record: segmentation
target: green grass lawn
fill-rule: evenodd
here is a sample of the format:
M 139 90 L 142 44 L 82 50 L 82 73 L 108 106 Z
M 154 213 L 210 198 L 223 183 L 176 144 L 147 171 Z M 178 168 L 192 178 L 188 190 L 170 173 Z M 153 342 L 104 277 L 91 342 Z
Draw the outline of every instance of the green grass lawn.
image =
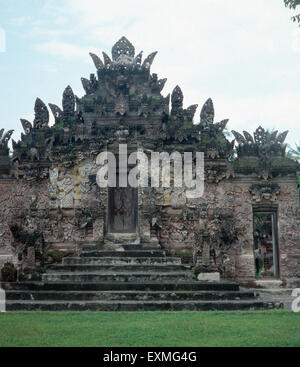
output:
M 256 312 L 138 312 L 131 313 L 127 312 L 113 313 L 99 312 L 33 313 L 0 313 L 0 346 L 82 346 L 115 347 L 119 346 L 154 347 L 160 346 L 173 347 L 222 346 L 300 346 L 300 313 L 295 313 L 279 310 L 276 311 Z

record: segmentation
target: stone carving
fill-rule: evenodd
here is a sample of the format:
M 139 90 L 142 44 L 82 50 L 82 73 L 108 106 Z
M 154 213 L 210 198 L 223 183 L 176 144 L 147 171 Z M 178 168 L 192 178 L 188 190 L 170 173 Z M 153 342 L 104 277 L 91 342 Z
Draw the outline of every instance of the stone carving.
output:
M 0 132 L 0 151 L 4 153 L 0 155 L 6 155 L 6 151 L 8 154 L 7 148 L 8 150 L 8 143 L 14 131 L 15 130 L 10 130 L 5 133 L 3 128 Z
M 27 135 L 29 134 L 32 128 L 32 125 L 28 120 L 24 119 L 20 119 L 22 125 L 25 133 Z
M 200 141 L 201 151 L 205 151 L 205 156 L 210 159 L 225 158 L 227 159 L 232 156 L 234 147 L 234 141 L 228 142 L 224 134 L 225 129 L 229 120 L 227 119 L 220 121 L 222 122 L 214 123 L 214 106 L 212 100 L 209 98 L 205 103 L 201 110 L 200 117 L 200 122 L 197 126 L 200 133 Z
M 220 272 L 224 276 L 226 273 L 226 264 L 228 259 L 227 256 L 228 252 L 238 238 L 239 232 L 241 229 L 236 227 L 233 214 L 225 211 L 219 208 L 215 208 L 214 210 L 207 210 L 205 215 L 200 219 L 198 231 L 195 232 L 194 237 L 194 256 L 193 254 L 196 275 L 200 273 Z
M 48 167 L 37 167 L 40 162 L 62 162 L 67 166 L 73 166 L 82 152 L 87 152 L 91 148 L 97 150 L 101 146 L 120 139 L 132 140 L 139 139 L 142 145 L 149 144 L 149 138 L 157 146 L 163 144 L 166 149 L 174 150 L 179 142 L 181 150 L 204 151 L 206 159 L 219 163 L 209 167 L 206 171 L 209 182 L 218 182 L 224 178 L 234 177 L 236 165 L 232 165 L 234 141 L 229 142 L 224 134 L 228 120 L 214 122 L 214 106 L 211 98 L 206 101 L 200 113 L 200 124 L 193 123 L 197 105 L 191 105 L 186 110 L 183 106 L 183 92 L 177 85 L 171 95 L 165 97 L 160 94 L 167 79 L 159 79 L 156 74 L 150 74 L 150 67 L 157 52 L 151 53 L 142 63 L 142 52 L 135 56 L 135 47 L 123 36 L 112 48 L 112 58 L 104 53 L 104 62 L 95 54 L 90 54 L 97 69 L 97 76 L 91 73 L 90 78 L 81 78 L 86 94 L 82 99 L 75 96 L 69 85 L 63 93 L 62 109 L 54 104 L 48 104 L 55 119 L 54 127 L 48 128 L 49 116 L 48 109 L 40 99 L 36 99 L 34 126 L 27 120 L 21 120 L 25 133 L 21 135 L 21 141 L 13 144 L 13 161 L 18 163 L 19 174 L 31 178 L 37 175 L 38 177 L 47 176 Z M 264 158 L 259 160 L 258 177 L 269 178 L 271 173 L 269 153 L 276 152 L 284 156 L 284 141 L 287 132 L 280 134 L 274 132 L 270 134 L 260 127 L 254 134 L 254 139 L 247 131 L 242 135 L 234 131 L 233 133 L 239 145 L 237 149 L 239 158 L 243 155 L 258 155 Z M 116 123 L 110 124 L 102 123 L 103 118 L 120 120 Z M 171 99 L 171 112 L 168 110 Z
M 286 160 L 282 162 L 282 169 L 286 170 L 286 172 L 291 169 L 292 163 L 287 162 L 286 153 L 286 144 L 284 144 L 288 131 L 278 134 L 279 131 L 269 132 L 260 126 L 253 132 L 253 136 L 244 130 L 243 135 L 233 130 L 232 132 L 238 145 L 237 150 L 238 159 L 253 157 L 257 157 L 257 165 L 251 170 L 256 172 L 259 178 L 266 180 L 272 177 L 273 171 L 272 162 L 274 158 L 283 158 Z M 287 167 L 283 168 L 286 161 Z M 245 165 L 247 164 L 243 163 L 241 164 Z
M 200 121 L 199 125 L 200 131 L 209 130 L 214 130 L 217 132 L 221 132 L 225 129 L 227 124 L 229 120 L 227 119 L 222 121 L 218 123 L 214 123 L 214 116 L 215 114 L 213 102 L 210 97 L 205 103 L 202 108 L 200 115 Z
M 104 61 L 104 66 L 105 64 L 106 69 L 109 69 L 109 67 L 112 63 L 112 62 L 109 56 L 104 52 L 102 52 Z
M 183 94 L 181 88 L 178 86 L 176 86 L 173 91 L 172 94 L 171 98 L 172 108 L 171 113 L 175 115 L 180 111 L 182 110 L 183 104 Z
M 202 108 L 200 115 L 200 123 L 204 128 L 207 127 L 214 122 L 214 108 L 212 100 L 209 98 L 205 103 L 203 107 Z
M 85 78 L 81 78 L 82 84 L 84 89 L 86 93 L 86 94 L 90 94 L 92 92 L 92 88 L 91 84 L 89 80 Z
M 90 53 L 90 55 L 94 63 L 97 70 L 103 69 L 104 67 L 104 65 L 101 59 L 96 55 L 92 53 Z
M 161 95 L 167 80 L 151 72 L 150 67 L 156 55 L 156 51 L 144 59 L 142 52 L 136 54 L 134 46 L 124 37 L 113 46 L 111 55 L 104 54 L 101 60 L 96 54 L 90 54 L 97 70 L 94 74 L 81 78 L 85 96 L 80 98 L 75 96 L 70 86 L 64 90 L 62 103 L 48 105 L 55 119 L 53 127 L 48 125 L 48 111 L 43 102 L 37 99 L 35 110 L 35 120 L 33 124 L 26 120 L 21 120 L 24 131 L 19 142 L 13 142 L 13 158 L 9 158 L 8 139 L 1 136 L 1 183 L 4 188 L 1 197 L 2 209 L 0 241 L 1 252 L 4 244 L 8 249 L 12 237 L 14 253 L 21 257 L 17 267 L 32 266 L 39 261 L 39 251 L 32 245 L 34 230 L 42 234 L 50 248 L 74 245 L 74 252 L 86 240 L 99 243 L 106 239 L 107 231 L 139 234 L 141 242 L 159 244 L 171 255 L 178 256 L 190 264 L 194 244 L 195 271 L 221 272 L 225 276 L 249 278 L 254 267 L 250 244 L 253 239 L 251 224 L 251 203 L 266 206 L 280 200 L 278 217 L 281 221 L 281 235 L 287 243 L 286 248 L 292 249 L 299 212 L 295 203 L 297 189 L 293 180 L 296 171 L 300 171 L 298 163 L 290 161 L 285 157 L 284 144 L 286 133 L 267 132 L 261 127 L 254 134 L 234 132 L 237 148 L 234 152 L 234 141 L 228 139 L 226 129 L 229 120 L 215 121 L 215 108 L 211 99 L 207 100 L 197 117 L 197 104 L 184 107 L 184 94 L 178 85 L 171 94 Z M 102 150 L 117 151 L 119 143 L 128 143 L 129 151 L 140 149 L 148 153 L 165 151 L 196 152 L 205 152 L 205 196 L 188 200 L 185 188 L 178 190 L 172 187 L 140 189 L 136 192 L 124 189 L 116 190 L 113 196 L 108 190 L 100 188 L 95 182 L 97 170 L 96 157 Z M 11 228 L 15 235 L 11 237 L 7 220 L 13 208 L 17 214 L 22 207 L 26 220 Z M 33 187 L 39 192 L 38 199 L 31 200 L 25 195 Z M 296 274 L 298 266 L 295 261 L 293 271 L 289 274 Z M 259 181 L 262 176 L 271 181 Z M 29 222 L 34 222 L 38 225 L 30 227 Z M 276 183 L 270 179 L 276 175 Z M 247 228 L 242 228 L 245 221 Z
M 185 117 L 190 121 L 192 121 L 198 105 L 193 105 L 191 106 L 186 110 L 183 109 L 183 99 L 184 99 L 182 91 L 180 87 L 176 86 L 173 91 L 171 97 L 172 110 L 171 111 L 171 116 L 175 116 L 177 119 L 181 119 L 183 121 L 184 117 Z
M 237 132 L 233 130 L 232 131 L 233 136 L 234 134 L 235 139 L 240 146 L 244 146 L 246 144 L 246 140 L 245 140 L 244 136 Z
M 81 200 L 82 188 L 81 189 L 82 178 L 78 170 L 68 170 L 60 168 L 54 168 L 49 171 L 50 184 L 52 185 L 49 188 L 52 206 L 62 208 L 70 208 L 74 207 L 74 200 Z
M 233 134 L 238 144 L 238 154 L 241 155 L 255 156 L 259 155 L 263 156 L 266 154 L 276 155 L 281 156 L 285 156 L 286 145 L 283 145 L 284 142 L 288 133 L 288 130 L 278 135 L 277 131 L 270 133 L 260 126 L 259 126 L 253 134 L 254 138 L 248 132 L 244 131 L 244 136 L 237 132 L 232 129 L 232 134 Z
M 115 112 L 121 115 L 122 117 L 127 111 L 128 113 L 129 109 L 128 101 L 125 97 L 124 95 L 120 95 L 116 102 L 115 108 Z
M 15 130 L 10 130 L 5 133 L 4 134 L 4 129 L 1 129 L 0 132 L 0 178 L 7 178 L 10 176 L 11 172 L 11 160 L 9 156 L 9 150 L 8 143 L 14 131 Z M 13 145 L 14 147 L 14 142 Z
M 12 244 L 12 248 L 16 255 L 23 268 L 30 265 L 35 267 L 35 264 L 32 264 L 33 258 L 36 259 L 36 257 L 42 260 L 43 259 L 44 245 L 44 237 L 42 232 L 38 230 L 37 225 L 33 219 L 29 216 L 25 214 L 22 217 L 18 216 L 8 225 L 12 234 L 14 240 Z M 34 250 L 28 250 L 31 246 Z M 27 256 L 30 255 L 30 258 Z
M 144 61 L 142 67 L 146 69 L 146 70 L 150 70 L 152 64 L 156 55 L 157 55 L 157 52 L 154 52 L 152 53 L 148 56 L 147 57 Z
M 161 94 L 167 80 L 150 71 L 156 52 L 143 59 L 142 51 L 136 55 L 134 46 L 124 37 L 113 46 L 111 56 L 104 53 L 102 60 L 96 54 L 90 54 L 97 70 L 88 77 L 81 78 L 85 96 L 76 97 L 70 86 L 63 93 L 62 103 L 48 105 L 55 119 L 54 126 L 49 126 L 49 116 L 47 108 L 41 100 L 36 101 L 34 123 L 21 119 L 24 131 L 19 142 L 13 142 L 13 158 L 9 156 L 8 141 L 12 132 L 0 131 L 0 176 L 3 189 L 0 194 L 2 207 L 0 242 L 1 250 L 9 248 L 11 240 L 15 256 L 14 261 L 19 268 L 28 265 L 32 266 L 39 261 L 40 251 L 33 247 L 35 232 L 42 234 L 50 248 L 74 244 L 74 252 L 84 240 L 102 242 L 109 231 L 138 234 L 145 243 L 161 244 L 170 255 L 179 256 L 189 262 L 192 256 L 195 232 L 195 256 L 196 271 L 216 271 L 233 277 L 250 277 L 254 267 L 250 244 L 253 239 L 251 224 L 251 203 L 266 206 L 280 200 L 278 219 L 282 220 L 281 235 L 287 243 L 286 248 L 295 249 L 292 244 L 296 235 L 298 209 L 296 184 L 294 180 L 299 164 L 286 158 L 284 141 L 287 133 L 267 132 L 261 126 L 254 134 L 233 132 L 236 140 L 227 139 L 227 119 L 215 123 L 215 107 L 212 100 L 208 98 L 197 117 L 197 104 L 184 107 L 184 94 L 178 85 L 169 96 Z M 186 198 L 186 188 L 154 188 L 133 190 L 119 189 L 113 195 L 96 184 L 97 165 L 96 158 L 100 152 L 107 150 L 116 152 L 120 143 L 128 144 L 128 152 L 140 149 L 146 152 L 205 152 L 205 196 L 193 199 Z M 26 220 L 12 224 L 13 239 L 9 230 L 8 221 L 12 213 L 17 213 L 22 210 Z M 31 200 L 26 195 L 33 187 L 38 191 L 38 198 Z M 297 262 L 290 274 L 299 274 Z M 276 182 L 272 181 L 272 176 L 276 176 Z M 260 181 L 261 177 L 270 181 Z M 235 140 L 238 147 L 234 150 Z M 247 228 L 242 228 L 245 221 Z
M 160 93 L 163 89 L 167 81 L 167 78 L 162 79 L 158 80 L 157 84 L 158 86 L 158 90 Z
M 63 110 L 64 115 L 65 115 L 69 116 L 74 114 L 75 108 L 75 97 L 72 88 L 69 86 L 68 85 L 63 94 L 63 98 L 62 102 Z
M 53 115 L 55 119 L 55 121 L 56 121 L 61 118 L 62 118 L 63 114 L 63 112 L 57 105 L 53 104 L 50 104 L 49 102 L 49 106 Z
M 35 109 L 34 107 L 35 114 L 35 118 L 33 124 L 33 125 L 36 129 L 40 129 L 48 127 L 49 119 L 49 112 L 46 106 L 42 100 L 38 98 L 37 97 L 35 104 Z
M 131 59 L 133 59 L 135 55 L 135 50 L 134 46 L 130 43 L 126 37 L 123 37 L 113 46 L 112 51 L 112 57 L 114 61 L 118 61 L 119 57 L 122 56 L 127 56 Z
M 173 91 L 171 97 L 171 101 L 172 107 L 170 116 L 165 115 L 164 136 L 165 140 L 171 141 L 184 142 L 199 142 L 199 132 L 196 125 L 193 124 L 193 119 L 198 105 L 192 105 L 185 109 L 183 107 L 183 99 L 184 99 L 182 91 L 180 87 L 176 86 Z M 169 95 L 166 101 L 169 105 Z
M 137 67 L 141 66 L 142 60 L 143 51 L 142 51 L 135 57 L 134 61 L 134 65 L 139 66 Z
M 32 161 L 39 161 L 40 158 L 38 150 L 35 148 L 31 148 L 29 152 L 29 156 Z
M 142 51 L 135 57 L 135 48 L 126 37 L 122 37 L 112 48 L 112 60 L 104 51 L 103 54 L 104 64 L 97 54 L 89 53 L 98 71 L 107 70 L 109 69 L 114 70 L 118 70 L 119 67 L 126 67 L 130 66 L 132 68 L 141 68 L 145 70 L 149 71 L 157 52 L 152 53 L 142 62 Z
M 206 165 L 205 170 L 204 168 L 205 176 L 205 181 L 209 182 L 210 183 L 218 183 L 222 180 L 227 177 L 227 166 L 219 165 L 218 166 L 214 165 L 215 166 Z
M 280 193 L 280 187 L 278 184 L 274 183 L 265 182 L 261 182 L 253 185 L 249 188 L 249 190 L 252 196 L 252 199 L 256 202 L 260 202 L 264 200 L 273 202 L 277 200 L 277 198 Z
M 243 131 L 243 133 L 248 144 L 254 144 L 254 140 L 252 136 L 246 131 Z

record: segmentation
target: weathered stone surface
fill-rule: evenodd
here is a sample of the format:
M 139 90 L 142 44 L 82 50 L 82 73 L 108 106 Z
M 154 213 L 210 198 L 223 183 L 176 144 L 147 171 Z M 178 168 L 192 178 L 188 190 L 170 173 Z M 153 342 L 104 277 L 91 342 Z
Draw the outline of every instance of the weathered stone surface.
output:
M 253 292 L 239 290 L 238 284 L 232 282 L 212 281 L 203 281 L 199 282 L 190 278 L 190 268 L 182 265 L 180 259 L 153 256 L 155 251 L 149 251 L 151 247 L 139 245 L 120 245 L 114 243 L 98 246 L 90 244 L 84 247 L 84 251 L 98 250 L 98 257 L 65 258 L 63 264 L 50 266 L 47 274 L 42 275 L 44 282 L 27 281 L 13 284 L 9 283 L 3 283 L 6 290 L 8 312 L 21 309 L 30 311 L 34 310 L 63 311 L 67 310 L 114 311 L 143 311 L 166 310 L 170 311 L 187 310 L 248 310 L 266 308 L 265 303 L 255 298 Z M 138 250 L 139 258 L 134 251 L 130 250 L 131 246 Z M 106 258 L 107 250 L 111 250 L 111 258 Z M 137 263 L 137 259 L 143 259 L 143 263 Z
M 198 280 L 201 281 L 216 282 L 220 281 L 220 273 L 216 272 L 211 272 L 213 273 L 199 273 L 197 277 Z
M 6 282 L 16 282 L 17 280 L 17 270 L 13 264 L 11 263 L 5 263 L 3 267 L 1 269 L 1 281 Z
M 215 108 L 212 100 L 208 99 L 194 123 L 197 105 L 184 108 L 184 94 L 177 85 L 171 95 L 163 96 L 162 91 L 167 79 L 160 79 L 150 70 L 156 54 L 152 53 L 143 61 L 141 52 L 136 55 L 133 45 L 123 36 L 113 47 L 111 57 L 104 53 L 104 63 L 95 53 L 91 55 L 97 70 L 87 78 L 82 78 L 85 94 L 81 99 L 75 96 L 70 85 L 63 91 L 62 107 L 49 103 L 56 124 L 49 126 L 49 113 L 46 105 L 38 98 L 36 102 L 34 123 L 21 119 L 24 131 L 19 142 L 13 142 L 13 155 L 9 156 L 8 141 L 14 131 L 0 132 L 0 254 L 12 256 L 11 262 L 20 269 L 35 262 L 37 267 L 44 261 L 43 253 L 55 248 L 68 248 L 69 253 L 77 253 L 85 241 L 103 242 L 110 238 L 122 238 L 119 234 L 110 233 L 110 218 L 112 210 L 112 195 L 110 189 L 97 187 L 96 176 L 99 166 L 96 162 L 97 155 L 103 151 L 118 152 L 119 144 L 126 144 L 130 152 L 139 149 L 146 152 L 203 152 L 205 159 L 205 191 L 202 197 L 194 199 L 187 198 L 185 185 L 181 188 L 174 187 L 174 174 L 171 170 L 171 184 L 169 188 L 137 188 L 136 208 L 131 202 L 128 207 L 136 209 L 135 227 L 129 235 L 136 242 L 158 243 L 171 255 L 180 256 L 187 264 L 208 267 L 212 270 L 220 272 L 221 276 L 245 282 L 255 281 L 253 226 L 253 210 L 257 207 L 275 210 L 279 221 L 278 239 L 280 259 L 280 276 L 284 282 L 300 276 L 299 228 L 300 224 L 299 193 L 296 181 L 300 165 L 286 157 L 284 141 L 287 133 L 269 132 L 260 127 L 253 134 L 233 132 L 236 141 L 229 141 L 225 135 L 228 119 L 215 123 Z M 197 232 L 201 237 L 199 243 L 194 242 Z M 18 221 L 18 226 L 9 227 L 13 221 Z M 44 252 L 41 246 L 42 237 L 44 242 Z

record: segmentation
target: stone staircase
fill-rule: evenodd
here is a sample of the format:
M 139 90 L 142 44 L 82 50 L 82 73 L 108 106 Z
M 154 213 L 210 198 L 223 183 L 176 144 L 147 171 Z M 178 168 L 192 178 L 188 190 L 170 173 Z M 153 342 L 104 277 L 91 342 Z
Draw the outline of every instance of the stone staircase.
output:
M 102 246 L 88 245 L 84 246 L 80 256 L 75 258 L 64 258 L 62 264 L 48 266 L 47 273 L 43 274 L 41 281 L 35 281 L 15 283 L 1 283 L 2 288 L 6 290 L 6 311 L 89 311 L 177 311 L 188 310 L 192 311 L 211 310 L 254 310 L 266 308 L 264 302 L 256 298 L 253 291 L 241 291 L 238 284 L 232 282 L 224 281 L 214 283 L 197 281 L 192 278 L 190 268 L 182 265 L 181 259 L 168 257 L 158 246 L 150 246 L 134 244 L 107 244 Z

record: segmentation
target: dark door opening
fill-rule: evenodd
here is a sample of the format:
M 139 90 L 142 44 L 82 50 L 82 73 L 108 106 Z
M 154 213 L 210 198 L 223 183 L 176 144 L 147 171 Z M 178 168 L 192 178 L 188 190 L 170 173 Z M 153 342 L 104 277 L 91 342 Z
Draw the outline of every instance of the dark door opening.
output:
M 128 187 L 124 188 L 117 187 L 115 188 L 109 188 L 109 232 L 116 233 L 136 233 L 137 215 L 137 189 Z
M 137 229 L 138 196 L 138 189 L 130 187 L 128 180 L 128 171 L 132 167 L 128 165 L 127 176 L 127 187 L 120 187 L 120 180 L 119 167 L 117 167 L 117 172 L 116 179 L 117 187 L 113 187 L 109 188 L 108 193 L 108 232 L 113 233 L 135 233 Z
M 257 278 L 268 278 L 272 277 L 279 278 L 279 255 L 278 236 L 277 211 L 264 211 L 254 210 L 253 217 L 253 226 L 254 250 L 255 274 Z

